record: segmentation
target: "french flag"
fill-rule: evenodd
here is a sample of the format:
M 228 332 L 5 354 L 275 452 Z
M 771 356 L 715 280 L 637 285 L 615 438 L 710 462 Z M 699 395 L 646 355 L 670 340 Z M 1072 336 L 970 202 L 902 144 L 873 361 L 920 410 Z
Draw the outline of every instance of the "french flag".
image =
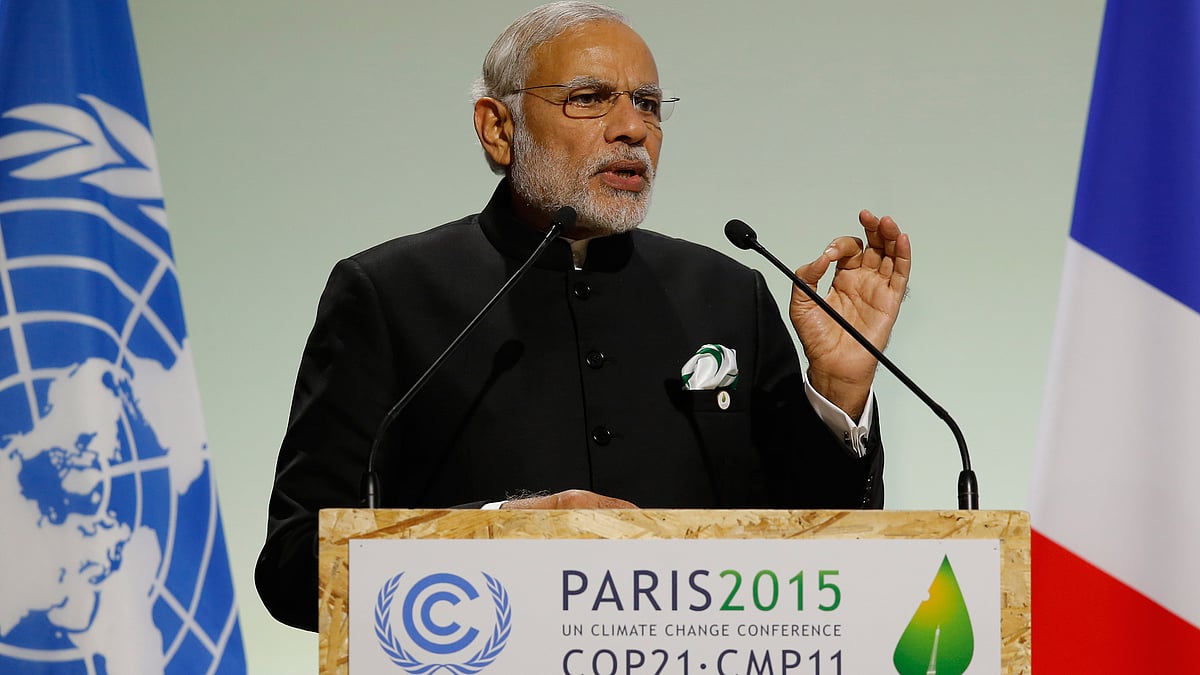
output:
M 1064 272 L 1037 448 L 1031 505 L 1033 527 L 1033 662 L 1039 674 L 1200 672 L 1200 394 L 1200 4 L 1192 0 L 1109 0 L 1105 15 Z

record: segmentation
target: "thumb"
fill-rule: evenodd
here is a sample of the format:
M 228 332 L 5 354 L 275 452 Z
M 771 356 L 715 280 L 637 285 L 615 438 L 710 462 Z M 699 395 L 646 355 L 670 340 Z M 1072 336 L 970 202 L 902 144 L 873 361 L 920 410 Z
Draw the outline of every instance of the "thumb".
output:
M 819 282 L 826 272 L 833 259 L 828 256 L 824 251 L 817 259 L 796 269 L 795 274 L 807 285 L 815 290 Z M 802 293 L 799 289 L 793 289 L 793 301 L 800 300 L 808 300 L 808 297 Z

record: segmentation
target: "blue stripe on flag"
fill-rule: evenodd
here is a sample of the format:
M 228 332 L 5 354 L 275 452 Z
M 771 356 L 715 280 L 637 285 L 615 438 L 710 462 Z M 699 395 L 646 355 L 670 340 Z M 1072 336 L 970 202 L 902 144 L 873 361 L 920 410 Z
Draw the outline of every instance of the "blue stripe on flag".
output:
M 1200 312 L 1200 276 L 1195 273 L 1200 250 L 1195 221 L 1200 215 L 1200 3 L 1187 0 L 1171 2 L 1143 2 L 1139 0 L 1110 0 L 1099 52 L 1071 233 L 1074 239 L 1195 310 Z

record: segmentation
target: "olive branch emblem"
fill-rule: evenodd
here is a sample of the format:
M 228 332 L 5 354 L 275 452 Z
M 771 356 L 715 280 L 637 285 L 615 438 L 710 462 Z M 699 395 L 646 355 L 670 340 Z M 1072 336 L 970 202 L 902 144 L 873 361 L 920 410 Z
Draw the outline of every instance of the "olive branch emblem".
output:
M 140 201 L 161 201 L 163 196 L 153 138 L 149 129 L 128 113 L 92 95 L 85 94 L 78 96 L 92 111 L 67 105 L 46 103 L 23 105 L 4 112 L 0 117 L 31 123 L 34 127 L 0 136 L 0 161 L 21 158 L 38 158 L 10 172 L 11 176 L 27 180 L 51 180 L 75 176 L 83 183 L 91 185 L 113 196 Z M 140 211 L 161 226 L 166 228 L 166 216 L 161 204 L 139 204 Z
M 435 675 L 440 671 L 445 670 L 456 675 L 474 675 L 490 665 L 505 647 L 511 628 L 511 610 L 508 593 L 500 583 L 488 574 L 483 574 L 494 604 L 496 623 L 491 636 L 481 649 L 465 662 L 460 664 L 446 663 L 424 663 L 405 650 L 391 628 L 391 604 L 398 588 L 403 572 L 389 579 L 380 589 L 375 607 L 375 633 L 381 647 L 391 661 L 412 675 Z

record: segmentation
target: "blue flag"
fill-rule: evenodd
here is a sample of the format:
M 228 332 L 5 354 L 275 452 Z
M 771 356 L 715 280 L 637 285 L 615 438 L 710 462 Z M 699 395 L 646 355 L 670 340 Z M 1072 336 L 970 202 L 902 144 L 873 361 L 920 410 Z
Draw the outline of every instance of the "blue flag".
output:
M 0 0 L 0 543 L 0 673 L 245 673 L 245 658 L 192 359 L 180 302 L 152 135 L 150 131 L 129 15 L 124 1 Z

